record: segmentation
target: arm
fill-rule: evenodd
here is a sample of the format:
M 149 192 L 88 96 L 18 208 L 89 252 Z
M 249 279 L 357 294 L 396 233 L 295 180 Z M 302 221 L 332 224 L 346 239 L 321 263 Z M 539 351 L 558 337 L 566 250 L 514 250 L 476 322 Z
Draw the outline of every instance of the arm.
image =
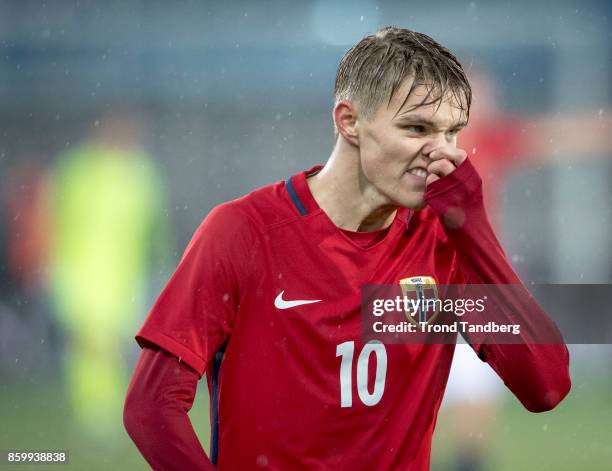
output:
M 241 280 L 246 280 L 250 270 L 246 265 L 252 245 L 252 229 L 232 203 L 227 203 L 214 209 L 197 229 L 175 271 L 155 303 L 145 322 L 136 335 L 136 340 L 144 350 L 129 388 L 125 406 L 125 425 L 138 448 L 155 469 L 213 469 L 195 435 L 187 414 L 192 405 L 198 380 L 210 366 L 215 354 L 231 335 L 241 290 Z
M 197 389 L 198 373 L 183 363 L 177 361 L 175 357 L 153 345 L 143 348 L 129 387 L 125 404 L 123 419 L 126 430 L 143 456 L 154 470 L 185 470 L 212 471 L 216 469 L 206 455 L 191 424 L 188 413 L 192 406 Z
M 547 338 L 553 338 L 555 342 L 510 344 L 478 343 L 479 338 L 472 345 L 481 359 L 488 362 L 527 409 L 533 412 L 545 411 L 554 408 L 567 394 L 571 385 L 569 374 L 569 355 L 563 339 L 556 326 L 522 284 L 507 260 L 487 218 L 483 204 L 481 180 L 471 163 L 465 158 L 457 167 L 441 178 L 429 180 L 425 198 L 440 218 L 446 234 L 457 250 L 459 267 L 471 284 L 516 285 L 511 291 L 513 298 L 504 303 L 501 316 L 527 327 L 527 331 L 545 330 Z

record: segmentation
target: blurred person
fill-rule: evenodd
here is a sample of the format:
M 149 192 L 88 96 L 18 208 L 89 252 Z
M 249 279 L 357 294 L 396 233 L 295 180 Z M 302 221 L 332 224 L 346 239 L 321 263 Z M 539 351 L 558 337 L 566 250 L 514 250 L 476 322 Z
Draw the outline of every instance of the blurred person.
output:
M 471 160 L 483 179 L 485 202 L 490 217 L 497 230 L 501 230 L 500 206 L 505 193 L 505 183 L 510 176 L 528 168 L 548 163 L 596 158 L 608 158 L 612 150 L 612 114 L 608 108 L 559 113 L 522 113 L 505 111 L 501 107 L 499 86 L 490 73 L 482 67 L 475 67 L 470 74 L 470 81 L 475 92 L 473 106 L 470 116 L 470 125 L 461 133 L 459 144 L 467 150 Z
M 609 133 L 612 123 L 610 112 L 602 110 L 585 111 L 580 113 L 546 114 L 530 114 L 512 113 L 502 110 L 499 101 L 499 88 L 493 77 L 483 67 L 476 67 L 468 73 L 474 96 L 470 116 L 470 124 L 458 138 L 459 145 L 468 150 L 472 162 L 483 179 L 484 200 L 490 219 L 497 232 L 503 232 L 503 222 L 501 216 L 501 203 L 505 193 L 505 185 L 508 177 L 530 167 L 553 161 L 602 157 L 609 156 L 612 149 L 612 139 Z M 477 358 L 469 352 L 469 346 L 460 343 L 456 349 L 442 407 L 451 422 L 451 439 L 454 444 L 455 471 L 478 471 L 485 468 L 487 454 L 494 442 L 498 402 L 504 390 L 500 379 Z
M 25 159 L 8 169 L 3 186 L 4 197 L 7 207 L 5 225 L 7 232 L 6 248 L 7 252 L 7 271 L 10 276 L 11 291 L 27 292 L 40 290 L 46 279 L 45 273 L 48 261 L 49 241 L 49 202 L 50 190 L 48 170 L 44 164 L 31 159 Z
M 60 156 L 53 174 L 53 225 L 50 258 L 50 283 L 58 317 L 66 336 L 64 371 L 70 401 L 77 423 L 94 438 L 102 440 L 119 437 L 123 396 L 127 383 L 126 340 L 141 318 L 151 269 L 152 252 L 155 242 L 167 238 L 168 228 L 161 218 L 165 202 L 165 188 L 154 164 L 141 145 L 142 125 L 138 116 L 129 110 L 110 111 L 95 122 L 92 137 Z
M 569 356 L 558 329 L 529 294 L 511 268 L 485 214 L 480 177 L 464 151 L 457 147 L 457 134 L 467 124 L 472 89 L 456 56 L 425 34 L 389 26 L 362 39 L 344 55 L 337 71 L 333 112 L 336 143 L 327 162 L 214 208 L 196 231 L 171 279 L 135 337 L 142 349 L 125 401 L 124 422 L 129 435 L 154 470 L 247 470 L 252 469 L 429 470 L 431 439 L 453 356 L 454 344 L 402 345 L 361 340 L 360 288 L 366 284 L 396 284 L 411 277 L 429 277 L 439 283 L 512 284 L 521 288 L 515 300 L 521 309 L 503 307 L 505 319 L 530 320 L 555 338 L 549 345 L 503 345 L 472 338 L 473 351 L 491 366 L 529 411 L 540 412 L 554 408 L 570 390 Z M 207 457 L 188 417 L 199 381 L 206 371 L 211 401 L 211 451 Z
M 15 376 L 39 375 L 50 370 L 55 371 L 55 355 L 49 355 L 56 346 L 54 331 L 48 306 L 47 280 L 46 271 L 48 261 L 50 217 L 49 212 L 49 176 L 46 164 L 34 158 L 30 151 L 18 157 L 2 176 L 0 199 L 1 230 L 0 261 L 0 362 L 0 370 L 8 370 Z
M 454 471 L 478 471 L 489 469 L 487 465 L 491 448 L 495 441 L 495 433 L 497 425 L 499 402 L 504 392 L 503 383 L 491 368 L 474 355 L 469 345 L 461 343 L 456 345 L 446 390 L 442 404 L 441 413 L 446 414 L 450 437 L 451 449 L 450 469 Z

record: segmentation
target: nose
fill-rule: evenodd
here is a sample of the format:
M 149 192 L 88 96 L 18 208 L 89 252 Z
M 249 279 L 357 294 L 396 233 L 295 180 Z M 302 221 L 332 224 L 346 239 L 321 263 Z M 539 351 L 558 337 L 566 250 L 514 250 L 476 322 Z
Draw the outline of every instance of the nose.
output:
M 441 147 L 443 147 L 449 144 L 447 140 L 444 132 L 438 132 L 436 133 L 432 133 L 425 143 L 422 148 L 421 153 L 428 158 L 429 153 L 435 149 Z

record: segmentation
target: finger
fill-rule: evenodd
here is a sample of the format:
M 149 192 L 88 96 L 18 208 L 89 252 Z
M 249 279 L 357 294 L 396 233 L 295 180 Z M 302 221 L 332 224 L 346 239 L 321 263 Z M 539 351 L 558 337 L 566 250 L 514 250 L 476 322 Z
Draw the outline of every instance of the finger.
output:
M 455 165 L 451 161 L 447 159 L 437 160 L 433 161 L 428 165 L 427 170 L 428 173 L 436 175 L 440 177 L 446 176 L 456 169 Z
M 431 173 L 427 176 L 426 181 L 426 186 L 427 186 L 436 181 L 440 179 L 441 178 L 437 175 L 433 173 Z
M 430 152 L 428 156 L 431 160 L 435 160 L 446 159 L 452 162 L 455 166 L 459 166 L 460 164 L 464 162 L 467 157 L 467 152 L 462 149 L 451 147 L 441 147 L 434 150 Z

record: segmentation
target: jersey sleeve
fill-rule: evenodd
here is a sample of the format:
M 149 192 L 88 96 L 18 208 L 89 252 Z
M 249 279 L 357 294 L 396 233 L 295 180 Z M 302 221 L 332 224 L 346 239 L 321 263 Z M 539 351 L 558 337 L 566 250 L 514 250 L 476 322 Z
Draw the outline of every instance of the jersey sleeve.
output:
M 154 346 L 143 348 L 129 386 L 124 407 L 123 421 L 128 434 L 153 470 L 184 470 L 215 471 L 216 469 L 207 456 L 194 430 L 188 414 L 192 407 L 197 392 L 198 374 L 185 364 L 177 364 L 177 358 Z
M 567 395 L 571 385 L 569 374 L 569 355 L 562 336 L 556 325 L 524 286 L 510 264 L 488 221 L 482 198 L 482 180 L 467 158 L 459 167 L 450 174 L 431 184 L 426 191 L 426 201 L 437 212 L 446 233 L 458 252 L 457 262 L 468 283 L 474 285 L 496 285 L 501 288 L 504 295 L 496 311 L 496 320 L 504 323 L 521 325 L 521 336 L 524 342 L 516 344 L 501 344 L 488 339 L 487 334 L 472 336 L 470 343 L 480 358 L 488 362 L 527 409 L 535 412 L 551 409 Z M 481 318 L 475 313 L 477 323 L 486 323 L 485 312 Z M 539 338 L 545 338 L 546 342 L 533 342 Z
M 218 206 L 212 210 L 195 232 L 184 253 L 178 266 L 158 298 L 144 323 L 134 338 L 142 348 L 148 343 L 152 343 L 172 354 L 195 370 L 201 377 L 215 353 L 231 334 L 241 293 L 248 281 L 250 256 L 252 252 L 255 232 L 247 216 L 237 207 L 235 201 Z

